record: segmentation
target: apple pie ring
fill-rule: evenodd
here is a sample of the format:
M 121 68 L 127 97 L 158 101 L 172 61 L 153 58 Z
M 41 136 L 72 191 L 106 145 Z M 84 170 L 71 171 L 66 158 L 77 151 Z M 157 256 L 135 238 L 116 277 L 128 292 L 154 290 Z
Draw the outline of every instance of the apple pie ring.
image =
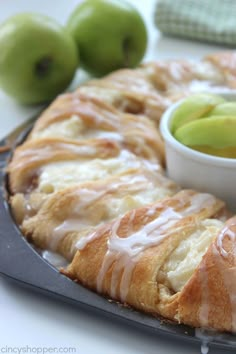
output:
M 209 194 L 190 190 L 182 190 L 165 175 L 165 158 L 163 141 L 159 133 L 158 126 L 161 115 L 170 104 L 192 92 L 201 91 L 233 90 L 236 86 L 236 55 L 233 51 L 209 56 L 198 62 L 183 60 L 147 63 L 134 70 L 126 69 L 115 72 L 101 79 L 92 80 L 75 91 L 59 96 L 39 118 L 25 142 L 16 148 L 8 167 L 10 203 L 15 218 L 25 237 L 41 250 L 56 252 L 67 260 L 68 265 L 61 268 L 62 273 L 96 292 L 142 311 L 196 327 L 203 327 L 232 332 L 236 332 L 236 287 L 232 280 L 236 275 L 236 217 L 231 215 L 224 202 Z

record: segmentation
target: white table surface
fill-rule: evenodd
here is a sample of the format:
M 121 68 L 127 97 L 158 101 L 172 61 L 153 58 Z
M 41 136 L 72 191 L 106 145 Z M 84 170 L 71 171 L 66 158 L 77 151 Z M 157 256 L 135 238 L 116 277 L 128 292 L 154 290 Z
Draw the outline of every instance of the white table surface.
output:
M 77 349 L 71 352 L 83 354 L 179 354 L 191 354 L 200 353 L 200 346 L 189 345 L 184 342 L 145 333 L 132 327 L 121 325 L 115 322 L 86 312 L 67 304 L 39 295 L 0 278 L 0 353 L 16 353 L 25 352 L 30 353 L 69 352 L 69 346 Z M 223 49 L 222 47 L 163 37 L 158 33 L 153 24 L 153 11 L 155 0 L 130 0 L 140 11 L 145 18 L 149 33 L 149 43 L 147 52 L 144 60 L 178 57 L 200 58 L 209 53 Z M 49 15 L 64 23 L 70 12 L 79 1 L 72 0 L 0 0 L 0 22 L 11 15 L 18 12 L 41 12 Z M 15 127 L 21 124 L 39 110 L 39 107 L 23 107 L 0 91 L 0 137 L 5 136 Z M 75 85 L 84 79 L 84 75 L 80 70 L 73 85 Z M 221 354 L 227 351 L 211 349 L 210 353 Z

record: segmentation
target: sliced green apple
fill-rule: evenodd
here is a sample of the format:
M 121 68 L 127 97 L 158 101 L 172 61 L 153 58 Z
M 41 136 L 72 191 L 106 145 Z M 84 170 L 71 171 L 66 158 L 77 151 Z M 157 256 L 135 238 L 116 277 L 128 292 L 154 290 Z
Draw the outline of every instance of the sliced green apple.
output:
M 173 114 L 171 128 L 172 133 L 175 133 L 176 130 L 186 124 L 197 119 L 202 118 L 208 114 L 209 114 L 211 110 L 215 108 L 218 105 L 226 101 L 221 97 L 216 95 L 206 94 L 197 94 L 191 96 L 185 100 L 180 105 Z
M 185 145 L 190 146 L 207 146 L 218 149 L 223 148 L 236 146 L 236 116 L 211 116 L 213 117 L 193 121 L 177 129 L 174 135 L 176 139 Z
M 236 103 L 234 102 L 225 102 L 220 104 L 219 104 L 211 110 L 207 116 L 209 117 L 212 116 L 236 116 Z

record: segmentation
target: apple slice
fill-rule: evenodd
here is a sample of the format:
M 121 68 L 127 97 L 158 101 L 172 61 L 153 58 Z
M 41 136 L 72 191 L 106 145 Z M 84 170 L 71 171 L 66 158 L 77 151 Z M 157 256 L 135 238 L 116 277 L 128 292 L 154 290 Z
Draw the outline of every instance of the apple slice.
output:
M 206 94 L 197 94 L 191 96 L 183 101 L 173 114 L 171 128 L 173 134 L 177 129 L 190 122 L 204 117 L 213 109 L 219 104 L 220 104 L 226 101 L 221 97 L 216 95 Z
M 211 116 L 213 117 L 193 121 L 177 129 L 174 135 L 177 140 L 183 144 L 190 147 L 193 146 L 207 146 L 218 149 L 230 147 L 236 147 L 236 116 Z
M 207 116 L 209 117 L 212 116 L 236 116 L 236 103 L 234 102 L 225 102 L 223 103 L 222 103 L 213 108 Z

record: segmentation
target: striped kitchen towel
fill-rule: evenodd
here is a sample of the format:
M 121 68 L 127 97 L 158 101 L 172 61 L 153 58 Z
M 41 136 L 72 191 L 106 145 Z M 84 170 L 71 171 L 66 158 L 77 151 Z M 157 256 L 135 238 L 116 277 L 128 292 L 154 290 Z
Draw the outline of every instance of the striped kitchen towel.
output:
M 165 34 L 204 41 L 230 45 L 231 46 L 236 45 L 236 0 L 158 0 L 155 11 L 155 23 L 158 29 Z

